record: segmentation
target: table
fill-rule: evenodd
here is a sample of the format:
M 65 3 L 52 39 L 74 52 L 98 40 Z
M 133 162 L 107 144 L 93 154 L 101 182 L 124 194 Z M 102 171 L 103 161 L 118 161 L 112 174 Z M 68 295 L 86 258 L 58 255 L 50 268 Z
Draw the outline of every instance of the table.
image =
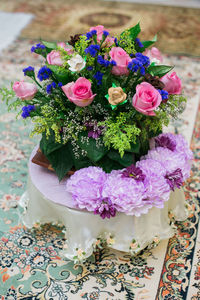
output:
M 24 212 L 21 217 L 21 220 L 26 227 L 31 228 L 36 223 L 42 224 L 51 222 L 63 224 L 66 228 L 65 236 L 66 240 L 62 253 L 65 257 L 71 260 L 76 259 L 85 259 L 93 253 L 95 247 L 103 242 L 107 242 L 107 246 L 121 251 L 130 252 L 133 256 L 149 245 L 155 245 L 161 240 L 171 238 L 174 234 L 173 223 L 169 218 L 173 216 L 174 220 L 181 221 L 185 220 L 188 215 L 183 189 L 177 189 L 171 193 L 169 201 L 165 202 L 164 207 L 161 209 L 155 207 L 151 208 L 147 214 L 144 214 L 139 217 L 131 216 L 118 212 L 114 218 L 103 220 L 99 215 L 95 215 L 91 212 L 80 210 L 76 207 L 71 196 L 65 189 L 67 177 L 59 183 L 57 176 L 51 171 L 32 163 L 31 160 L 35 153 L 37 148 L 32 153 L 29 162 L 29 174 L 27 190 L 22 196 L 20 200 L 20 205 L 24 208 Z

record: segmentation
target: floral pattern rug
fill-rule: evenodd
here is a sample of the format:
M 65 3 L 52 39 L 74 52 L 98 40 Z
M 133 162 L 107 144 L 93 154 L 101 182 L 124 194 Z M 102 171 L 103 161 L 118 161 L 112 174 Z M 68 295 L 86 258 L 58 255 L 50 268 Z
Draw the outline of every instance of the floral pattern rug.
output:
M 0 219 L 0 300 L 24 299 L 73 300 L 81 299 L 96 300 L 133 300 L 152 299 L 171 300 L 183 300 L 187 299 L 197 300 L 200 296 L 200 237 L 198 233 L 199 227 L 200 203 L 200 186 L 199 182 L 200 170 L 200 109 L 193 129 L 195 116 L 199 98 L 200 70 L 199 59 L 183 57 L 167 56 L 165 61 L 176 65 L 178 73 L 182 76 L 186 92 L 189 99 L 188 106 L 180 120 L 171 125 L 171 130 L 183 133 L 189 141 L 193 130 L 193 137 L 191 143 L 195 158 L 192 169 L 192 176 L 184 187 L 188 205 L 189 217 L 185 222 L 175 222 L 176 235 L 169 240 L 162 241 L 156 248 L 143 251 L 140 255 L 131 258 L 128 254 L 107 249 L 99 249 L 81 266 L 61 257 L 61 252 L 64 242 L 63 228 L 50 224 L 40 227 L 37 223 L 31 231 L 26 228 L 19 222 L 22 210 L 18 204 L 20 197 L 26 188 L 27 174 L 27 164 L 28 158 L 38 138 L 29 139 L 29 124 L 25 125 L 22 120 L 16 121 L 14 112 L 7 112 L 5 104 L 0 103 Z M 9 80 L 15 80 L 22 77 L 21 67 L 33 64 L 40 65 L 40 61 L 35 55 L 31 56 L 29 51 L 30 41 L 18 41 L 7 50 L 0 58 L 0 68 L 5 71 L 0 73 L 0 86 L 8 85 Z
M 131 27 L 140 21 L 142 29 L 144 40 L 151 38 L 158 32 L 158 46 L 164 53 L 173 53 L 200 56 L 200 26 L 199 9 L 178 7 L 163 6 L 147 4 L 135 3 L 128 3 L 129 1 L 122 2 L 98 0 L 35 0 L 0 0 L 0 11 L 30 13 L 34 15 L 34 20 L 21 32 L 21 38 L 38 40 L 42 39 L 47 40 L 59 40 L 68 39 L 70 35 L 78 33 L 87 32 L 89 27 L 95 26 L 101 24 L 110 29 L 115 33 L 121 32 L 126 28 Z

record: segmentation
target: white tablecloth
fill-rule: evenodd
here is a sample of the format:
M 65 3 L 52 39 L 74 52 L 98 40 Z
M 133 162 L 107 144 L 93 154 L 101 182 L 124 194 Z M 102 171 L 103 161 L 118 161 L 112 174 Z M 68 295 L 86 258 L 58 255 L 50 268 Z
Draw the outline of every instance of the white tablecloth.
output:
M 21 218 L 24 225 L 30 228 L 37 222 L 41 223 L 54 222 L 62 223 L 66 228 L 66 244 L 63 250 L 63 255 L 72 260 L 77 254 L 77 249 L 81 250 L 85 252 L 84 257 L 87 258 L 92 254 L 94 245 L 99 237 L 112 237 L 112 242 L 108 246 L 121 251 L 130 252 L 130 245 L 137 244 L 138 246 L 131 253 L 136 254 L 154 241 L 160 239 L 168 239 L 174 235 L 174 230 L 170 223 L 168 212 L 171 212 L 176 220 L 181 221 L 187 219 L 187 213 L 184 193 L 182 189 L 172 192 L 169 201 L 165 202 L 164 208 L 160 209 L 155 207 L 149 210 L 148 214 L 141 215 L 140 217 L 128 216 L 123 213 L 117 213 L 115 217 L 103 220 L 99 215 L 94 215 L 93 213 L 76 209 L 70 194 L 65 191 L 65 180 L 59 184 L 57 177 L 54 173 L 39 166 L 34 164 L 29 161 L 29 177 L 27 190 L 21 198 L 20 203 L 25 209 L 24 213 Z

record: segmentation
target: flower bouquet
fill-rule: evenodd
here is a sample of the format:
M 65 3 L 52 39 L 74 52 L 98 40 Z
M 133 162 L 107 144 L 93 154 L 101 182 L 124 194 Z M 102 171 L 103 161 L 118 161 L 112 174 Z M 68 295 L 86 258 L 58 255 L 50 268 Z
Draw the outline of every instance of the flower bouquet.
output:
M 136 216 L 146 213 L 153 206 L 161 208 L 169 198 L 170 192 L 182 186 L 184 181 L 189 177 L 192 154 L 185 140 L 181 135 L 167 134 L 162 133 L 163 126 L 167 126 L 171 118 L 176 118 L 184 109 L 186 99 L 182 93 L 181 81 L 175 72 L 169 73 L 174 67 L 161 64 L 161 57 L 159 51 L 154 47 L 150 50 L 146 49 L 156 41 L 156 37 L 148 41 L 142 41 L 137 37 L 141 30 L 139 24 L 124 31 L 119 36 L 114 36 L 101 25 L 92 28 L 85 34 L 74 35 L 67 43 L 62 42 L 58 43 L 42 42 L 32 47 L 31 51 L 44 57 L 44 64 L 37 73 L 31 65 L 23 70 L 25 76 L 30 78 L 32 82 L 19 81 L 13 84 L 13 90 L 17 98 L 9 107 L 20 108 L 21 117 L 26 120 L 31 119 L 34 125 L 31 135 L 41 134 L 40 149 L 61 181 L 68 174 L 73 174 L 66 182 L 66 188 L 71 194 L 77 208 L 94 212 L 104 218 L 114 217 L 117 211 Z M 4 96 L 8 98 L 8 92 L 4 91 Z

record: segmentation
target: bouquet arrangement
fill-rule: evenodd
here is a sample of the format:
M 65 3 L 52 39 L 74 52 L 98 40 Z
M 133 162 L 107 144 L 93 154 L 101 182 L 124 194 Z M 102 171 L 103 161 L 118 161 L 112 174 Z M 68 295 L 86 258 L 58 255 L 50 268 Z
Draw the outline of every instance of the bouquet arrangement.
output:
M 67 190 L 71 192 L 74 200 L 79 208 L 88 210 L 100 214 L 102 218 L 113 216 L 118 211 L 136 215 L 147 212 L 149 208 L 153 206 L 162 207 L 164 201 L 168 200 L 170 191 L 180 187 L 189 175 L 192 154 L 182 136 L 170 134 L 162 134 L 162 127 L 168 125 L 171 117 L 175 119 L 184 108 L 186 100 L 182 93 L 181 81 L 175 72 L 169 73 L 173 67 L 161 64 L 161 59 L 158 49 L 146 50 L 156 41 L 156 37 L 149 41 L 142 41 L 137 37 L 141 30 L 139 23 L 135 26 L 126 30 L 117 36 L 112 36 L 109 31 L 100 25 L 92 28 L 86 34 L 76 35 L 67 42 L 54 43 L 42 42 L 32 47 L 31 51 L 44 57 L 44 64 L 37 73 L 31 65 L 23 70 L 25 76 L 31 78 L 33 82 L 20 81 L 14 83 L 13 90 L 18 99 L 9 105 L 16 108 L 20 107 L 20 113 L 23 119 L 31 119 L 34 125 L 31 135 L 42 134 L 40 149 L 49 161 L 61 181 L 70 170 L 77 170 L 67 181 Z

